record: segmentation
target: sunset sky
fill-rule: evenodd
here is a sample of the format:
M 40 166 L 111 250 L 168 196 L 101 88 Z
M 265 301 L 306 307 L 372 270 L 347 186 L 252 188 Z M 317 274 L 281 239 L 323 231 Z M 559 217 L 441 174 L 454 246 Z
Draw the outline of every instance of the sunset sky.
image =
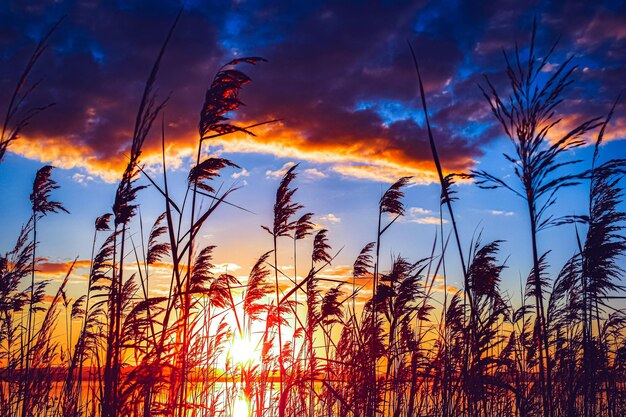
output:
M 415 261 L 429 255 L 439 218 L 439 189 L 427 138 L 408 41 L 413 45 L 420 61 L 440 156 L 446 172 L 461 172 L 478 167 L 505 177 L 513 173 L 501 154 L 512 150 L 479 90 L 484 74 L 504 89 L 502 48 L 512 52 L 516 40 L 525 54 L 534 16 L 539 24 L 537 46 L 544 53 L 558 37 L 561 41 L 545 72 L 555 71 L 566 56 L 572 55 L 578 68 L 560 111 L 563 128 L 590 117 L 605 115 L 626 84 L 626 7 L 623 2 L 395 1 L 374 2 L 254 1 L 212 2 L 192 0 L 186 2 L 182 16 L 163 61 L 157 84 L 160 98 L 171 97 L 164 112 L 168 149 L 169 179 L 176 202 L 182 201 L 197 139 L 197 123 L 206 88 L 220 65 L 236 57 L 259 56 L 269 60 L 254 67 L 241 67 L 253 80 L 241 93 L 245 106 L 236 115 L 236 124 L 245 125 L 278 118 L 281 122 L 256 129 L 257 136 L 230 135 L 210 144 L 204 151 L 229 158 L 242 168 L 224 170 L 220 182 L 241 187 L 229 200 L 254 213 L 223 206 L 202 230 L 203 242 L 216 245 L 215 263 L 226 264 L 233 275 L 245 276 L 257 257 L 271 248 L 271 237 L 259 226 L 271 224 L 273 199 L 283 171 L 299 162 L 296 199 L 315 215 L 314 222 L 329 228 L 330 242 L 335 250 L 345 247 L 328 273 L 346 274 L 362 246 L 376 238 L 377 202 L 387 186 L 403 175 L 415 177 L 406 194 L 407 215 L 383 237 L 382 260 L 401 255 Z M 0 185 L 4 194 L 0 217 L 0 251 L 9 250 L 30 214 L 29 195 L 36 170 L 46 163 L 59 167 L 52 175 L 61 187 L 53 196 L 72 213 L 47 216 L 38 230 L 38 255 L 45 257 L 40 277 L 60 277 L 69 260 L 90 258 L 94 219 L 111 210 L 117 182 L 126 164 L 134 120 L 145 80 L 167 31 L 181 4 L 177 1 L 118 1 L 32 2 L 8 1 L 0 3 L 0 111 L 4 112 L 18 76 L 39 39 L 62 15 L 66 16 L 31 78 L 43 80 L 32 96 L 32 105 L 57 103 L 34 120 L 19 140 L 12 144 L 0 168 Z M 504 191 L 481 190 L 471 184 L 459 184 L 457 206 L 461 237 L 468 248 L 473 234 L 483 232 L 483 240 L 503 239 L 502 261 L 507 263 L 503 287 L 513 295 L 529 272 L 531 260 L 525 202 Z M 572 225 L 540 234 L 540 247 L 555 248 L 547 259 L 556 269 L 575 251 Z M 608 143 L 601 149 L 604 157 L 626 157 L 626 106 L 623 99 L 607 132 Z M 564 215 L 587 206 L 588 185 L 562 192 L 553 212 Z M 142 160 L 157 182 L 161 182 L 160 139 L 158 127 L 147 139 Z M 139 193 L 145 232 L 165 207 L 157 191 L 149 188 Z M 592 149 L 587 146 L 566 157 L 584 160 L 576 169 L 588 168 Z M 86 284 L 79 268 L 71 285 L 83 292 Z M 291 251 L 283 250 L 278 264 L 291 264 Z M 456 253 L 450 252 L 450 269 L 458 272 Z M 302 243 L 301 261 L 307 257 L 309 243 Z M 450 283 L 459 286 L 462 279 L 457 273 Z

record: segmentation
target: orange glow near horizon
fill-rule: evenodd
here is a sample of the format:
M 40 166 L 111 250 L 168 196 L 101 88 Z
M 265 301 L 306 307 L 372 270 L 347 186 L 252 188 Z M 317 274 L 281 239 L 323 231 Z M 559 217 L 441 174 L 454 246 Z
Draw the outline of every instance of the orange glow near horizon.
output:
M 231 417 L 249 417 L 250 413 L 250 405 L 248 400 L 243 397 L 243 395 L 241 395 L 234 401 Z

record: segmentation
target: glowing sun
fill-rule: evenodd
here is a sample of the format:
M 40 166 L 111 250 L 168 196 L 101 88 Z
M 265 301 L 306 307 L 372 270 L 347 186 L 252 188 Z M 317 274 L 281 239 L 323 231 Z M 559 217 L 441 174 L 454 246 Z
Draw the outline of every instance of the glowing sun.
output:
M 259 345 L 245 336 L 241 337 L 237 334 L 232 341 L 229 351 L 229 354 L 237 364 L 243 365 L 260 361 Z

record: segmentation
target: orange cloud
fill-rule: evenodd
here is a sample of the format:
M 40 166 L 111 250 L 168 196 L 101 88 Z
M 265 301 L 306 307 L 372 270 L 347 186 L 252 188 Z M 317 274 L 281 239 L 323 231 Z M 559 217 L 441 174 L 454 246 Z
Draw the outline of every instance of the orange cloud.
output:
M 559 140 L 570 131 L 584 122 L 589 119 L 589 116 L 578 113 L 573 113 L 571 114 L 563 115 L 560 122 L 552 128 L 548 137 L 553 142 Z M 603 141 L 617 140 L 626 138 L 626 118 L 621 117 L 617 114 L 614 116 L 604 132 Z M 582 137 L 581 138 L 589 145 L 594 144 L 597 138 L 598 128 Z
M 88 146 L 74 143 L 71 138 L 59 137 L 33 137 L 25 136 L 11 144 L 10 151 L 27 158 L 51 164 L 57 167 L 66 169 L 83 168 L 89 173 L 109 183 L 115 183 L 119 180 L 128 162 L 125 151 L 114 155 L 101 156 L 92 148 Z M 192 155 L 194 151 L 192 145 L 184 146 L 170 144 L 166 150 L 166 161 L 169 169 L 177 169 L 181 167 L 183 158 Z M 161 152 L 160 147 L 145 145 L 141 161 L 150 169 L 156 166 L 161 167 Z M 81 178 L 75 178 L 79 183 Z
M 395 144 L 389 139 L 382 137 L 373 140 L 325 141 L 321 143 L 308 140 L 303 132 L 299 132 L 282 125 L 267 125 L 256 131 L 257 137 L 238 135 L 227 136 L 213 142 L 222 146 L 225 152 L 240 153 L 259 153 L 320 163 L 329 164 L 332 171 L 347 177 L 389 182 L 394 182 L 402 176 L 414 176 L 413 182 L 419 184 L 429 184 L 437 181 L 437 175 L 430 157 L 429 148 L 424 156 L 410 155 L 408 150 Z M 474 157 L 467 155 L 453 155 L 445 158 L 447 171 L 461 171 L 475 163 Z M 269 171 L 265 174 L 270 177 L 279 177 L 292 163 L 277 171 Z M 421 139 L 425 137 L 415 137 L 416 142 Z
M 336 266 L 332 266 L 323 270 L 318 275 L 321 277 L 338 279 L 336 278 L 343 278 L 347 279 L 352 277 L 353 270 L 351 265 L 338 265 Z
M 455 294 L 461 290 L 460 288 L 453 285 L 448 284 L 447 286 L 441 284 L 436 286 L 432 288 L 436 291 L 438 291 L 443 292 L 447 290 L 447 292 L 451 294 Z
M 37 274 L 40 275 L 55 276 L 68 274 L 67 273 L 74 262 L 74 261 L 55 262 L 47 260 L 42 260 L 37 265 Z M 74 266 L 74 271 L 85 268 L 89 268 L 91 264 L 90 260 L 85 259 L 83 260 L 77 260 Z
M 323 141 L 312 140 L 306 137 L 306 132 L 290 128 L 283 124 L 272 124 L 255 129 L 256 136 L 235 134 L 212 140 L 206 145 L 219 146 L 226 153 L 258 153 L 328 165 L 328 170 L 346 177 L 393 183 L 402 176 L 413 176 L 414 184 L 429 184 L 437 181 L 437 176 L 430 158 L 430 149 L 424 146 L 425 136 L 414 137 L 415 145 L 398 144 L 396 140 L 384 137 L 386 133 L 384 128 L 380 137 L 372 139 L 339 138 L 335 142 L 329 138 Z M 104 155 L 88 145 L 76 143 L 72 137 L 44 137 L 41 132 L 37 137 L 25 136 L 11 145 L 11 151 L 27 158 L 49 163 L 61 168 L 83 168 L 90 174 L 110 183 L 118 181 L 127 163 L 127 151 Z M 197 144 L 194 132 L 184 132 L 177 128 L 174 133 L 167 137 L 166 160 L 169 169 L 182 169 L 184 160 L 194 154 Z M 148 171 L 161 171 L 161 148 L 158 140 L 148 140 L 144 145 L 141 160 Z M 445 152 L 443 157 L 447 171 L 461 171 L 474 164 L 475 160 L 472 155 L 463 153 L 462 151 Z M 324 178 L 328 174 L 318 169 L 309 169 L 303 173 L 310 179 Z M 267 172 L 267 177 L 279 177 L 285 168 L 281 170 Z M 465 143 L 461 148 L 470 146 Z M 125 134 L 117 132 L 116 136 Z
M 54 295 L 45 295 L 43 298 L 43 302 L 46 303 L 52 303 L 54 301 L 55 297 Z

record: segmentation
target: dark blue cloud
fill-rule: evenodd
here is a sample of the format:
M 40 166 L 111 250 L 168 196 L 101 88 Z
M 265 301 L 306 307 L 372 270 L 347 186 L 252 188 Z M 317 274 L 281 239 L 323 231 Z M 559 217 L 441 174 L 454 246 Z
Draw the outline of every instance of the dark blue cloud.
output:
M 298 147 L 328 149 L 355 144 L 394 150 L 402 163 L 419 165 L 430 159 L 416 95 L 416 80 L 406 42 L 411 41 L 419 56 L 446 165 L 457 170 L 481 155 L 484 145 L 499 135 L 477 87 L 484 72 L 504 89 L 502 48 L 511 49 L 517 41 L 524 53 L 535 15 L 540 23 L 537 45 L 545 51 L 554 39 L 561 38 L 554 64 L 569 54 L 576 56 L 578 82 L 566 96 L 565 113 L 604 113 L 617 93 L 626 86 L 626 12 L 622 3 L 478 1 L 291 2 L 261 1 L 187 1 L 184 14 L 166 56 L 159 81 L 161 97 L 173 92 L 166 114 L 171 125 L 173 141 L 192 138 L 204 89 L 219 64 L 235 56 L 252 55 L 268 57 L 269 63 L 249 70 L 255 82 L 243 93 L 247 107 L 239 114 L 242 119 L 257 120 L 279 117 L 285 121 L 285 127 L 302 135 Z M 57 106 L 40 117 L 27 134 L 60 138 L 60 146 L 81 145 L 95 157 L 112 158 L 128 146 L 128 134 L 145 77 L 179 5 L 176 1 L 134 2 L 102 2 L 80 1 L 49 4 L 43 1 L 26 6 L 17 1 L 0 4 L 0 84 L 3 102 L 35 42 L 60 15 L 67 16 L 35 74 L 46 78 L 36 95 L 37 102 L 57 102 Z

